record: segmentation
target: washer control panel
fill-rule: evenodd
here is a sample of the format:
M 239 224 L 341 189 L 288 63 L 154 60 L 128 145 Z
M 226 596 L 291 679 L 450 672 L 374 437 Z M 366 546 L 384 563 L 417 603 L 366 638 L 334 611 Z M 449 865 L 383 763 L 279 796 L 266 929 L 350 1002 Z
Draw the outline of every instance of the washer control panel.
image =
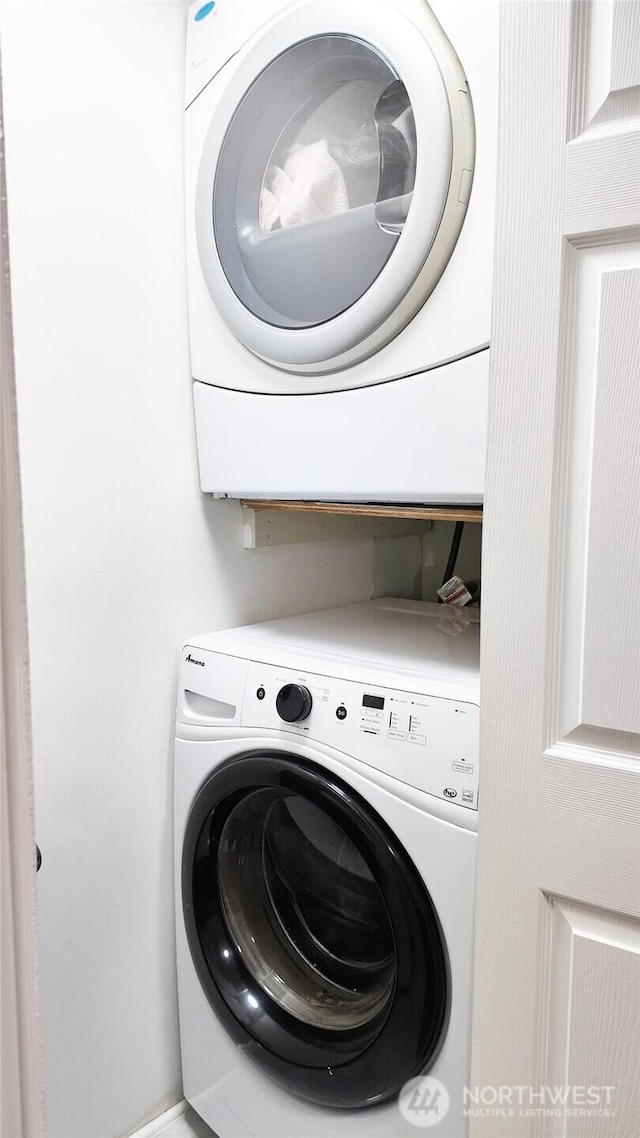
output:
M 241 718 L 243 725 L 286 730 L 339 750 L 414 787 L 469 809 L 477 809 L 478 792 L 479 708 L 474 704 L 315 675 L 270 665 L 250 662 L 248 670 Z

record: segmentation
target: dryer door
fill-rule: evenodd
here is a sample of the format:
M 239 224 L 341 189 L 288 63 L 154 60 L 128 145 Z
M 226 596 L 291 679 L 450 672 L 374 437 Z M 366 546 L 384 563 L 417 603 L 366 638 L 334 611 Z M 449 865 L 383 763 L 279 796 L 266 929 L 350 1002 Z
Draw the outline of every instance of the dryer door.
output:
M 444 1036 L 449 1004 L 447 957 L 438 920 L 427 890 L 402 846 L 380 818 L 348 785 L 313 763 L 277 751 L 241 755 L 220 767 L 199 791 L 188 821 L 183 848 L 182 904 L 189 945 L 198 976 L 214 1010 L 245 1051 L 283 1085 L 311 1101 L 337 1107 L 369 1106 L 395 1095 L 408 1079 L 429 1067 Z
M 423 304 L 446 266 L 462 227 L 471 185 L 475 145 L 470 98 L 460 63 L 426 4 L 415 7 L 416 24 L 395 6 L 376 0 L 368 4 L 345 1 L 300 4 L 260 35 L 230 76 L 216 109 L 205 141 L 197 183 L 196 232 L 201 267 L 210 295 L 235 335 L 257 355 L 281 367 L 295 371 L 328 372 L 365 358 L 391 339 Z

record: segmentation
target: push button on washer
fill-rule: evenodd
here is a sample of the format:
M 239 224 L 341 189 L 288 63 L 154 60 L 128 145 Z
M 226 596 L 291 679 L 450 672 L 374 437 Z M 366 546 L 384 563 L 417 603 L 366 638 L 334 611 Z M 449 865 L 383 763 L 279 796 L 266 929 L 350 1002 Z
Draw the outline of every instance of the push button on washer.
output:
M 266 694 L 265 690 L 262 686 L 257 689 L 256 696 L 259 701 L 264 700 Z
M 339 720 L 344 721 L 347 717 L 347 709 L 344 705 L 340 705 L 336 710 L 336 716 Z

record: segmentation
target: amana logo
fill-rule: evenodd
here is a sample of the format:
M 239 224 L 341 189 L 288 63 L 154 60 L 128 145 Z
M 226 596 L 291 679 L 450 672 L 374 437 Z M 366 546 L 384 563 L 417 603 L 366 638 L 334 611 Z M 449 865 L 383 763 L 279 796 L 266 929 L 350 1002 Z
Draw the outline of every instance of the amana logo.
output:
M 201 666 L 205 666 L 205 661 L 197 659 L 188 654 L 186 658 L 185 662 L 189 662 Z

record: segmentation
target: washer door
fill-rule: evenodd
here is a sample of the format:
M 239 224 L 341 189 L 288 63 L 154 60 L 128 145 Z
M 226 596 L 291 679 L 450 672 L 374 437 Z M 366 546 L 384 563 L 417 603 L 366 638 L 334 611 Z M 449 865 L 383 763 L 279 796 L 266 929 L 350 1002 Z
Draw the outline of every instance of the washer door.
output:
M 470 99 L 461 65 L 426 4 L 417 26 L 393 6 L 374 0 L 369 5 L 350 1 L 300 4 L 258 37 L 232 73 L 214 113 L 204 145 L 197 186 L 196 233 L 201 266 L 210 295 L 235 335 L 258 356 L 286 369 L 325 373 L 366 357 L 391 339 L 413 316 L 435 286 L 453 250 L 463 222 L 471 183 L 475 146 Z
M 395 1095 L 406 1080 L 424 1070 L 434 1058 L 444 1034 L 449 1006 L 447 957 L 437 917 L 427 891 L 404 849 L 375 812 L 342 781 L 313 763 L 277 752 L 243 754 L 220 767 L 201 788 L 188 819 L 183 849 L 182 898 L 186 931 L 195 968 L 212 1007 L 244 1050 L 282 1084 L 310 1101 L 343 1108 L 370 1105 Z

